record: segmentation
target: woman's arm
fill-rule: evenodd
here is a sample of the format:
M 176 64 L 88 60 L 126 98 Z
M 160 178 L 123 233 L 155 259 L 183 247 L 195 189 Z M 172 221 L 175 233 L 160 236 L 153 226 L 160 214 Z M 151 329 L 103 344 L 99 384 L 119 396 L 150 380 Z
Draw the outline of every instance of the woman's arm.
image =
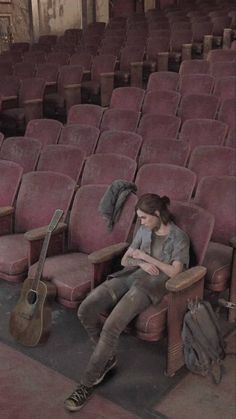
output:
M 141 259 L 146 262 L 156 267 L 161 271 L 165 273 L 170 278 L 175 276 L 183 270 L 183 263 L 179 261 L 174 261 L 170 264 L 165 263 L 158 260 L 138 249 L 137 249 L 133 251 L 132 256 L 135 259 Z
M 143 261 L 145 260 L 141 258 L 134 258 L 133 255 L 137 250 L 134 249 L 130 247 L 126 252 L 123 257 L 121 261 L 122 266 L 126 267 L 129 266 L 135 266 L 139 267 L 151 275 L 157 275 L 159 274 L 159 270 L 158 267 L 151 263 Z

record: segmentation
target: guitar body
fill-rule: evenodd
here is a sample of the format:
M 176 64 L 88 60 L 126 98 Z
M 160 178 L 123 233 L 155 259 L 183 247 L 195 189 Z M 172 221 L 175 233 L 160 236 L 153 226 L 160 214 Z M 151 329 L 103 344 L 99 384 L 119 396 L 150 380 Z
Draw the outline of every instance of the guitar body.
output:
M 38 280 L 37 291 L 33 290 L 33 279 L 28 278 L 24 281 L 20 297 L 16 305 L 11 314 L 9 327 L 11 335 L 19 342 L 24 345 L 33 347 L 46 341 L 49 335 L 51 327 L 51 302 L 55 299 L 56 293 L 56 289 L 55 285 L 48 281 Z

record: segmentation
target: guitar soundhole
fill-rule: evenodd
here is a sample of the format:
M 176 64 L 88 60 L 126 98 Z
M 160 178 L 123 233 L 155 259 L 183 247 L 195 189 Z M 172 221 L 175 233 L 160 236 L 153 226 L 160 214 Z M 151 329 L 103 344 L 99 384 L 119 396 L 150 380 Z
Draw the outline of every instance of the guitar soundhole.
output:
M 38 298 L 38 294 L 34 291 L 32 290 L 31 289 L 28 293 L 27 297 L 28 303 L 32 305 L 36 303 Z

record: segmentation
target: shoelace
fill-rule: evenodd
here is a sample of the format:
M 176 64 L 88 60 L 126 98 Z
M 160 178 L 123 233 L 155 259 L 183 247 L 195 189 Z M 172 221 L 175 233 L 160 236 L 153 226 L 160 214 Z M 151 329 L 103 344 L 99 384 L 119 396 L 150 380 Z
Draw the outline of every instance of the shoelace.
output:
M 81 387 L 75 390 L 70 397 L 70 399 L 71 399 L 76 402 L 80 401 L 86 398 L 88 394 L 88 391 L 86 387 L 85 386 L 81 386 Z

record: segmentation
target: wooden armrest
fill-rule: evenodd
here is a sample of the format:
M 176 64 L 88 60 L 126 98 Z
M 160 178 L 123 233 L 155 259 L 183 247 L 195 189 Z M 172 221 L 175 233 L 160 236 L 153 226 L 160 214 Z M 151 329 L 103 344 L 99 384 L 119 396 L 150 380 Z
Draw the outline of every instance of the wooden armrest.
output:
M 10 206 L 5 206 L 7 207 L 0 207 L 0 217 L 8 216 L 9 215 L 13 214 L 15 210 L 14 208 Z
M 91 72 L 91 70 L 83 70 L 83 74 L 90 74 Z
M 23 105 L 34 104 L 41 103 L 44 101 L 41 99 L 33 99 L 29 100 L 25 100 L 23 103 Z
M 2 96 L 1 100 L 3 101 L 1 102 L 12 100 L 17 100 L 18 96 L 17 98 L 17 95 L 12 95 L 14 96 Z
M 105 262 L 110 260 L 115 257 L 120 255 L 123 251 L 127 249 L 129 245 L 127 242 L 120 242 L 122 243 L 115 244 L 96 251 L 88 255 L 88 259 L 89 259 L 91 263 L 95 264 Z
M 236 246 L 236 236 L 235 236 L 231 238 L 230 240 L 230 244 L 235 250 Z
M 100 76 L 103 77 L 110 77 L 114 76 L 114 72 L 107 72 L 105 73 L 101 73 Z
M 48 226 L 44 226 L 42 227 L 36 228 L 29 231 L 24 234 L 24 237 L 29 241 L 34 241 L 42 239 L 46 236 Z M 62 222 L 61 223 L 60 222 L 52 233 L 52 235 L 58 234 L 66 230 L 67 226 L 68 225 Z
M 79 83 L 76 83 L 72 84 L 64 85 L 64 89 L 71 89 L 79 87 L 81 87 L 81 84 Z
M 189 287 L 203 278 L 206 273 L 206 268 L 202 266 L 197 266 L 192 268 L 191 268 L 183 272 L 182 272 L 173 278 L 170 278 L 166 283 L 166 287 L 169 291 L 174 292 L 178 292 L 183 290 Z

